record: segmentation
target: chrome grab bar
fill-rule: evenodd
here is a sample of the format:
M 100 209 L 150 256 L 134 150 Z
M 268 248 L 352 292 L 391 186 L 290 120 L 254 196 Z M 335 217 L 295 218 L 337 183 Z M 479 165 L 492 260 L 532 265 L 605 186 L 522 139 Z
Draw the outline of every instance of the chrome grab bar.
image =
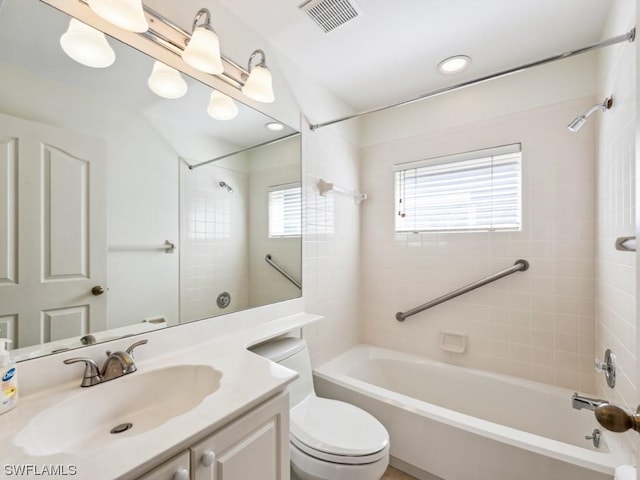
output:
M 514 265 L 500 272 L 496 273 L 478 281 L 474 282 L 428 302 L 405 312 L 398 312 L 395 316 L 396 320 L 402 322 L 407 318 L 437 305 L 464 294 L 509 275 L 519 271 L 526 271 L 529 267 L 529 262 L 523 259 L 519 259 L 514 264 Z
M 615 246 L 616 250 L 620 251 L 635 252 L 636 250 L 636 236 L 626 236 L 617 238 L 615 242 Z
M 299 289 L 303 289 L 301 283 L 298 281 L 289 273 L 283 268 L 273 261 L 271 254 L 267 254 L 265 257 L 266 262 L 268 263 L 276 270 L 294 285 Z

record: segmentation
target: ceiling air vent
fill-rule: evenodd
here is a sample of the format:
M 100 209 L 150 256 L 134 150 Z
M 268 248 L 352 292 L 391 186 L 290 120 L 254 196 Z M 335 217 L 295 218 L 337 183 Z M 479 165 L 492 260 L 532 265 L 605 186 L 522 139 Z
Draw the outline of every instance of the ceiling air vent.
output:
M 326 33 L 327 33 L 341 26 L 359 16 L 362 12 L 360 8 L 353 2 L 348 0 L 309 0 L 298 7 L 306 13 Z

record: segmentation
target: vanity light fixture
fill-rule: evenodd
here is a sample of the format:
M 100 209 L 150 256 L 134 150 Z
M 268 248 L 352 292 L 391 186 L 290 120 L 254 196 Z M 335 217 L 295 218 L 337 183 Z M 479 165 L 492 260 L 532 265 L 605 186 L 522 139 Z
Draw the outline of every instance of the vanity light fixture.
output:
M 208 114 L 214 119 L 224 121 L 234 119 L 238 114 L 238 108 L 232 98 L 221 92 L 214 90 L 211 94 L 209 104 L 207 110 Z
M 263 50 L 257 49 L 250 55 L 248 63 L 248 75 L 246 79 L 244 77 L 245 83 L 241 90 L 246 96 L 256 101 L 264 103 L 271 103 L 275 100 L 272 83 L 272 76 L 270 71 L 266 65 L 266 57 Z M 261 61 L 252 68 L 252 61 L 257 55 L 261 55 Z
M 282 123 L 276 122 L 268 122 L 265 126 L 268 130 L 273 131 L 280 131 L 284 130 L 284 126 Z
M 179 71 L 159 61 L 155 61 L 152 72 L 148 79 L 148 86 L 158 96 L 169 99 L 176 99 L 185 95 L 188 89 L 187 83 L 181 76 Z
M 68 29 L 60 38 L 60 44 L 65 53 L 71 58 L 77 62 L 83 65 L 94 68 L 105 68 L 113 64 L 115 60 L 115 54 L 103 33 L 92 27 L 81 22 L 75 18 L 71 18 Z
M 597 104 L 593 106 L 570 122 L 567 127 L 571 132 L 577 132 L 584 124 L 589 116 L 593 113 L 598 110 L 605 111 L 612 108 L 613 102 L 613 97 L 608 97 L 601 103 Z
M 212 74 L 218 74 L 222 73 L 224 69 L 220 53 L 220 48 L 218 36 L 210 25 L 211 19 L 210 10 L 203 8 L 197 12 L 193 22 L 191 38 L 187 40 L 187 44 L 182 54 L 182 59 L 189 65 L 201 71 Z M 204 18 L 204 23 L 197 25 L 201 18 Z
M 471 62 L 471 58 L 467 56 L 463 55 L 457 55 L 445 59 L 438 64 L 437 68 L 439 72 L 446 75 L 450 75 L 459 73 L 467 69 Z
M 147 31 L 149 27 L 143 9 L 142 0 L 87 0 L 89 7 L 99 16 L 110 23 L 128 31 L 141 33 Z

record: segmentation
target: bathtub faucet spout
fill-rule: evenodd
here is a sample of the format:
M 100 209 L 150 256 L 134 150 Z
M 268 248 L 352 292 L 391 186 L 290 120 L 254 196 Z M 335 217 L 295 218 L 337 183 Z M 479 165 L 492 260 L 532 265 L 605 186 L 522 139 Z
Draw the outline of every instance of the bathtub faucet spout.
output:
M 572 407 L 579 410 L 582 409 L 586 409 L 594 411 L 598 406 L 603 405 L 609 403 L 605 400 L 599 399 L 595 399 L 579 395 L 577 392 L 572 395 Z

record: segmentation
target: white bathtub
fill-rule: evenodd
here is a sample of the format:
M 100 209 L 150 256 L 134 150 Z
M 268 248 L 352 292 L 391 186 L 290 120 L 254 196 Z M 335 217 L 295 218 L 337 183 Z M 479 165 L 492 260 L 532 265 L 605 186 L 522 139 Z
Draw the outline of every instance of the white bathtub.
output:
M 317 392 L 321 396 L 344 400 L 357 405 L 373 414 L 386 426 L 390 433 L 392 462 L 423 479 L 441 478 L 447 480 L 595 480 L 612 479 L 615 466 L 626 463 L 615 442 L 615 435 L 604 431 L 602 446 L 596 450 L 586 438 L 598 425 L 592 411 L 572 409 L 571 404 L 572 391 L 526 380 L 444 364 L 417 356 L 366 345 L 359 345 L 317 369 L 314 374 Z

